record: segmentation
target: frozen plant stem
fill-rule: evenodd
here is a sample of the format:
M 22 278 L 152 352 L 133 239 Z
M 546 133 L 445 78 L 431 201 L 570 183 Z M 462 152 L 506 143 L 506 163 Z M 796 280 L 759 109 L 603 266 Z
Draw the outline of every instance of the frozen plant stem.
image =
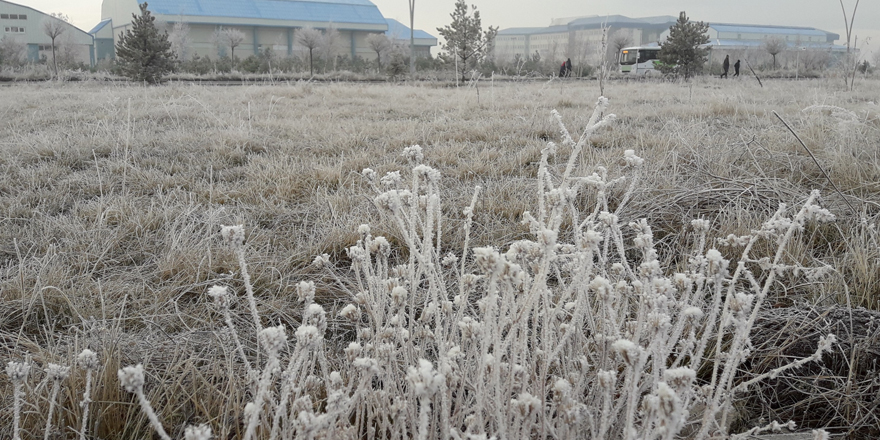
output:
M 69 375 L 70 367 L 65 367 L 50 363 L 45 371 L 47 372 L 47 380 L 52 381 L 52 388 L 50 396 L 50 403 L 47 417 L 47 421 L 44 436 L 44 440 L 48 440 L 50 436 L 52 425 L 52 417 L 55 409 L 57 397 L 59 393 L 62 381 L 64 381 Z
M 242 277 L 245 287 L 250 310 L 258 335 L 263 329 L 257 308 L 252 285 L 245 258 L 244 249 L 244 229 L 242 225 L 234 226 L 222 226 L 221 233 L 222 237 L 230 244 L 237 258 L 240 268 Z
M 172 440 L 165 431 L 157 416 L 143 392 L 144 378 L 143 366 L 140 363 L 135 366 L 131 366 L 118 370 L 118 376 L 120 383 L 127 391 L 136 395 L 142 410 L 147 416 L 150 421 L 151 425 L 163 440 Z
M 24 394 L 23 388 L 30 369 L 30 365 L 28 361 L 20 362 L 15 362 L 11 361 L 7 363 L 6 372 L 13 385 L 14 392 L 13 393 L 14 404 L 13 409 L 13 440 L 21 440 L 20 433 L 20 417 Z
M 80 431 L 80 440 L 86 440 L 86 436 L 88 427 L 89 405 L 91 402 L 90 394 L 91 390 L 92 375 L 93 371 L 98 367 L 98 362 L 96 354 L 92 351 L 88 349 L 84 349 L 77 357 L 80 366 L 86 370 L 86 380 L 83 398 L 80 404 L 83 409 L 82 421 Z

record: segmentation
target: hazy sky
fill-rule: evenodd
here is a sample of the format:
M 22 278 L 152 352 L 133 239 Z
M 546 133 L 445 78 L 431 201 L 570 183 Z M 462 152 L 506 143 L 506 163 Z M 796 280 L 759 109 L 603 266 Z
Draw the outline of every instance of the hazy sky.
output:
M 691 19 L 712 22 L 809 26 L 840 34 L 839 44 L 845 44 L 845 29 L 840 0 L 608 0 L 469 0 L 468 4 L 475 4 L 480 11 L 484 27 L 491 25 L 503 28 L 525 26 L 532 27 L 547 26 L 553 18 L 589 15 L 623 15 L 631 17 L 640 17 L 660 15 L 676 15 L 684 9 Z M 76 26 L 88 31 L 101 20 L 101 0 L 9 0 L 46 12 L 60 12 L 68 15 Z M 869 53 L 880 47 L 880 0 L 860 1 L 854 25 L 854 33 L 859 36 L 858 45 Z M 415 27 L 439 37 L 436 28 L 449 24 L 449 14 L 454 10 L 455 0 L 415 0 Z M 409 24 L 408 0 L 372 0 L 385 16 Z M 849 15 L 856 0 L 843 0 Z

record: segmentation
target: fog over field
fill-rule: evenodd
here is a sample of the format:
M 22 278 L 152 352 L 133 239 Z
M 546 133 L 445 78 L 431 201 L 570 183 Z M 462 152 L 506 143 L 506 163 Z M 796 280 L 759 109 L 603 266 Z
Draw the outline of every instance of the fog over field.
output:
M 708 2 L 700 0 L 673 1 L 627 0 L 611 2 L 601 1 L 554 0 L 549 2 L 536 2 L 532 0 L 483 0 L 472 2 L 481 12 L 484 26 L 497 26 L 502 29 L 512 27 L 535 27 L 548 26 L 551 19 L 591 15 L 622 15 L 630 17 L 641 17 L 665 15 L 677 16 L 680 11 L 686 11 L 692 19 L 711 22 L 815 27 L 840 34 L 842 38 L 837 44 L 845 44 L 845 26 L 840 2 L 831 0 L 784 0 L 778 1 L 744 0 L 733 2 Z M 16 2 L 46 12 L 60 12 L 68 15 L 76 26 L 87 31 L 101 20 L 101 0 L 20 0 Z M 853 27 L 865 55 L 863 59 L 872 60 L 871 55 L 880 43 L 880 3 L 873 1 L 860 1 Z M 449 15 L 454 9 L 454 0 L 416 2 L 415 27 L 438 37 L 437 28 L 449 25 Z M 398 0 L 373 0 L 385 16 L 409 24 L 409 3 Z M 854 0 L 843 1 L 849 16 L 855 4 Z
M 715 438 L 780 424 L 870 439 L 880 435 L 875 367 L 880 297 L 880 79 L 859 75 L 851 92 L 832 71 L 823 79 L 798 80 L 701 77 L 686 81 L 611 79 L 600 98 L 596 80 L 557 79 L 454 82 L 358 83 L 301 81 L 224 87 L 177 82 L 152 87 L 95 81 L 15 83 L 0 87 L 0 355 L 0 421 L 0 438 L 102 438 L 444 438 Z

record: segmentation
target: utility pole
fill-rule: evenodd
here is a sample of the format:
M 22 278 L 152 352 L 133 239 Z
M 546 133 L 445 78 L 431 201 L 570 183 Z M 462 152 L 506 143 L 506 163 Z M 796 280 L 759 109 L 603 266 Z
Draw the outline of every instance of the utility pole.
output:
M 408 0 L 409 4 L 410 18 L 410 73 L 411 79 L 415 79 L 416 68 L 415 63 L 414 29 L 414 0 Z

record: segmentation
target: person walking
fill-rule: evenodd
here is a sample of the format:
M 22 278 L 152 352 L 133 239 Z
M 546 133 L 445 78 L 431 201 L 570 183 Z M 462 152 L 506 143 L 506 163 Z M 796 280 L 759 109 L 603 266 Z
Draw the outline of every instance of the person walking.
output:
M 734 65 L 734 73 L 733 77 L 735 77 L 739 76 L 740 64 L 740 60 L 737 60 L 735 64 Z
M 726 55 L 722 65 L 723 69 L 723 73 L 721 74 L 720 78 L 727 78 L 730 65 L 729 59 L 729 55 Z

